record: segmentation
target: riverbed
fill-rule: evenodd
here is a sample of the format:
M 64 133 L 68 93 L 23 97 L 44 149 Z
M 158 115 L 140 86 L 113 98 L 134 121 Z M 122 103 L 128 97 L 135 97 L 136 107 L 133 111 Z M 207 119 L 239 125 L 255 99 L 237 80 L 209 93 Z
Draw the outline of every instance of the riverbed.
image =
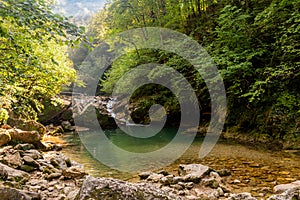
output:
M 220 140 L 218 142 L 207 156 L 201 159 L 197 157 L 204 138 L 195 138 L 192 144 L 183 155 L 172 163 L 162 168 L 172 173 L 177 174 L 178 164 L 200 163 L 211 167 L 217 170 L 227 168 L 233 173 L 225 180 L 231 184 L 232 192 L 249 192 L 259 199 L 264 199 L 271 194 L 274 186 L 280 184 L 289 183 L 296 180 L 300 180 L 300 154 L 296 151 L 271 151 L 260 146 L 250 145 L 241 145 L 237 143 Z M 111 177 L 134 182 L 138 180 L 137 172 L 135 173 L 122 172 L 106 166 L 97 160 L 92 156 L 93 152 L 88 152 L 82 143 L 78 134 L 66 134 L 61 138 L 66 144 L 62 151 L 66 155 L 84 165 L 87 172 L 94 176 Z M 166 134 L 144 143 L 140 141 L 134 145 L 133 140 L 129 140 L 118 130 L 109 130 L 108 133 L 115 144 L 131 151 L 148 151 L 160 148 L 173 138 Z M 94 141 L 91 144 L 95 145 L 96 150 L 101 143 Z M 161 168 L 157 169 L 155 163 L 153 163 L 153 170 L 160 170 Z M 86 135 L 91 135 L 96 134 L 87 132 Z M 134 162 L 128 163 L 128 165 L 134 165 Z

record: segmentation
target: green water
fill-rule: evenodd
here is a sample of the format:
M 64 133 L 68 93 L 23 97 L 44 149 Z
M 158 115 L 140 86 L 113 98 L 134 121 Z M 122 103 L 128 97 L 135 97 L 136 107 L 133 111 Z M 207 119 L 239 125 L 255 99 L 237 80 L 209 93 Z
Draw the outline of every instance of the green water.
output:
M 165 162 L 166 155 L 162 155 L 150 163 L 145 163 L 149 169 L 158 170 L 163 168 L 176 175 L 179 164 L 200 163 L 211 167 L 215 169 L 221 169 L 226 168 L 232 171 L 232 176 L 227 178 L 227 183 L 237 179 L 242 183 L 232 185 L 232 190 L 240 192 L 250 192 L 258 195 L 260 191 L 268 189 L 267 195 L 272 193 L 272 189 L 274 185 L 288 183 L 296 180 L 300 180 L 300 156 L 299 151 L 272 151 L 256 147 L 252 145 L 247 146 L 220 140 L 213 149 L 205 158 L 199 159 L 198 155 L 203 139 L 201 138 L 195 138 L 194 142 L 191 144 L 185 153 L 173 162 L 161 167 L 156 167 Z M 95 139 L 96 132 L 87 132 L 84 140 L 91 148 L 89 153 L 85 148 L 78 135 L 70 134 L 62 137 L 68 144 L 63 150 L 64 154 L 77 161 L 84 164 L 85 168 L 89 174 L 96 176 L 112 177 L 124 180 L 137 181 L 137 172 L 128 173 L 112 169 L 106 166 L 94 158 L 96 154 L 108 154 L 108 150 L 101 147 L 101 141 Z M 116 130 L 110 130 L 106 132 L 112 142 L 121 148 L 131 152 L 140 152 L 145 153 L 159 149 L 165 146 L 173 139 L 176 132 L 174 129 L 166 129 L 158 136 L 144 141 L 140 139 L 134 139 L 127 136 L 118 129 Z M 139 160 L 124 160 L 117 164 L 135 167 L 134 166 L 143 162 Z M 185 144 L 177 143 L 178 147 Z

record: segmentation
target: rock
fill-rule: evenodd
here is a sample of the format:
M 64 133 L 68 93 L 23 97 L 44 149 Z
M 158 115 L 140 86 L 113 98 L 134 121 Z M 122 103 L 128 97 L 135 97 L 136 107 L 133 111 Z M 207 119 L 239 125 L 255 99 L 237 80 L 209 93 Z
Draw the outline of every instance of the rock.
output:
M 78 199 L 77 196 L 79 195 L 80 189 L 72 189 L 67 195 L 66 199 L 64 200 L 73 200 Z
M 68 168 L 64 170 L 63 171 L 62 173 L 66 180 L 67 179 L 80 179 L 84 177 L 84 176 L 88 174 L 82 169 L 77 167 L 71 167 L 69 168 Z
M 61 173 L 52 173 L 48 175 L 47 178 L 47 179 L 51 181 L 51 180 L 60 178 L 61 177 Z
M 168 172 L 164 170 L 160 170 L 160 171 L 156 173 L 161 174 L 165 176 L 169 175 L 169 173 Z
M 71 124 L 69 121 L 63 121 L 61 124 L 62 127 L 65 132 L 75 131 L 74 130 L 74 126 L 73 128 Z
M 38 168 L 40 167 L 40 164 L 31 157 L 29 156 L 24 156 L 23 159 L 25 163 L 31 166 Z
M 257 200 L 256 198 L 252 197 L 250 193 L 246 193 L 246 192 L 244 193 L 234 194 L 229 197 L 228 200 Z
M 230 170 L 226 169 L 220 169 L 222 170 L 218 170 L 217 173 L 222 177 L 226 176 L 230 176 L 231 174 Z
M 31 172 L 35 170 L 35 167 L 27 165 L 23 165 L 19 168 L 22 170 L 26 172 Z
M 152 173 L 153 172 L 143 172 L 138 175 L 139 176 L 141 180 L 147 179 Z
M 28 150 L 33 149 L 36 147 L 32 144 L 27 143 L 23 144 L 18 144 L 13 148 L 16 150 L 21 150 L 25 151 Z
M 283 184 L 275 186 L 273 190 L 274 190 L 274 193 L 278 193 L 276 194 L 281 193 L 287 191 L 287 190 L 295 188 L 300 187 L 300 181 L 296 181 L 288 184 Z
M 37 150 L 35 149 L 29 149 L 31 150 L 27 150 L 21 155 L 24 156 L 28 156 L 35 160 L 38 159 L 39 159 L 43 158 L 42 154 Z
M 34 131 L 38 132 L 40 136 L 43 136 L 46 132 L 46 128 L 40 123 L 33 120 L 14 119 L 11 118 L 8 119 L 8 124 L 11 126 L 16 128 L 19 129 L 30 132 Z M 31 143 L 30 141 L 29 143 Z
M 25 179 L 25 180 L 28 179 L 29 175 L 28 173 L 18 170 L 12 168 L 6 165 L 0 163 L 0 169 L 1 167 L 3 171 L 6 171 L 7 175 L 7 180 L 19 181 Z
M 216 179 L 212 178 L 210 179 L 206 179 L 202 181 L 203 185 L 207 187 L 209 187 L 213 189 L 217 189 L 219 187 L 219 183 Z
M 0 129 L 0 146 L 6 145 L 7 144 L 11 141 L 11 137 L 9 133 L 5 130 L 7 129 Z
M 13 189 L 15 188 L 0 187 L 0 195 L 1 199 L 6 200 L 40 200 L 41 198 L 40 194 L 32 192 L 21 190 Z
M 165 186 L 168 185 L 170 185 L 170 182 L 168 178 L 167 177 L 163 177 L 160 179 L 160 183 Z
M 109 199 L 129 199 L 133 200 L 144 199 L 175 199 L 179 200 L 183 198 L 175 194 L 170 191 L 165 190 L 155 187 L 151 184 L 145 183 L 131 183 L 114 179 L 102 178 L 96 178 L 89 176 L 87 176 L 84 181 L 79 193 L 76 199 L 79 200 L 83 200 L 88 199 L 92 197 L 96 200 Z
M 20 142 L 20 141 L 25 143 L 29 143 L 33 144 L 39 141 L 40 141 L 41 137 L 39 133 L 36 131 L 25 131 L 18 129 L 9 129 L 11 130 L 7 130 L 11 136 L 11 140 L 15 142 Z
M 19 152 L 15 151 L 8 151 L 10 152 L 6 152 L 4 157 L 3 159 L 3 163 L 8 165 L 9 166 L 13 168 L 17 168 L 20 167 L 23 163 Z
M 155 173 L 153 173 L 147 178 L 147 182 L 148 181 L 155 183 L 159 182 L 162 177 L 164 177 L 164 175 Z
M 45 153 L 44 158 L 45 160 L 50 161 L 51 164 L 55 167 L 59 169 L 65 169 L 71 166 L 72 164 L 70 159 L 66 156 L 62 154 L 60 154 L 56 152 L 50 152 L 46 154 Z
M 281 194 L 277 194 L 272 196 L 267 200 L 296 200 L 300 199 L 300 186 L 296 187 L 294 187 L 290 189 L 287 190 Z
M 200 181 L 204 176 L 209 174 L 213 170 L 207 166 L 205 166 L 200 164 L 196 164 L 182 165 L 183 164 L 179 165 L 178 172 L 180 176 L 184 176 L 184 180 L 187 182 L 190 182 L 199 183 Z
M 0 166 L 0 180 L 4 180 L 5 181 L 8 177 L 8 173 L 3 166 Z

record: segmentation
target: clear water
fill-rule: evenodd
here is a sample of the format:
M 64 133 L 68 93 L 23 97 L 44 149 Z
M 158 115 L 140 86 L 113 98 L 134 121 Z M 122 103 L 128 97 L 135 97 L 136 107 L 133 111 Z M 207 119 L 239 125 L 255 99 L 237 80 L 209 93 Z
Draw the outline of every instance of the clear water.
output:
M 272 151 L 256 147 L 252 145 L 246 146 L 235 143 L 229 143 L 221 140 L 216 144 L 211 152 L 204 159 L 199 159 L 198 155 L 202 142 L 202 138 L 196 138 L 192 144 L 182 156 L 173 162 L 163 167 L 157 168 L 158 163 L 164 162 L 164 157 L 156 159 L 156 162 L 151 163 L 149 167 L 154 170 L 164 169 L 176 175 L 179 164 L 199 163 L 210 166 L 215 169 L 221 169 L 226 168 L 232 171 L 232 176 L 228 178 L 228 182 L 238 179 L 242 182 L 231 189 L 236 192 L 250 192 L 259 195 L 259 191 L 269 187 L 269 193 L 272 194 L 272 189 L 275 185 L 280 184 L 289 183 L 296 180 L 300 180 L 300 155 L 299 151 Z M 64 154 L 84 165 L 88 173 L 95 176 L 112 177 L 124 180 L 138 181 L 137 172 L 129 173 L 111 169 L 95 159 L 86 149 L 82 143 L 78 135 L 71 134 L 64 135 L 62 139 L 68 144 L 63 150 Z M 175 129 L 170 128 L 164 130 L 158 137 L 154 137 L 145 141 L 138 139 L 134 139 L 127 136 L 119 130 L 107 130 L 106 132 L 112 142 L 120 147 L 132 152 L 149 152 L 163 147 L 174 137 Z M 93 134 L 98 134 L 95 132 L 86 132 L 86 138 L 90 138 L 89 145 L 93 146 L 98 154 L 101 147 L 101 142 L 94 140 Z M 132 166 L 141 161 L 132 160 L 128 160 L 127 163 L 120 163 L 124 165 Z M 105 154 L 106 152 L 104 148 L 101 152 Z

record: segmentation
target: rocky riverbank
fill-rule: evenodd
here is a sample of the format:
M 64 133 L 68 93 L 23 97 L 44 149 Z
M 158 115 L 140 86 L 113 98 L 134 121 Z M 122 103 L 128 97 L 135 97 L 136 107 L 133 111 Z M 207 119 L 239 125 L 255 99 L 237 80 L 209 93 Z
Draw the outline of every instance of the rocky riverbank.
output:
M 163 170 L 156 173 L 152 172 L 145 172 L 138 174 L 141 180 L 137 183 L 132 183 L 115 179 L 107 178 L 97 178 L 87 175 L 82 166 L 57 151 L 50 151 L 44 152 L 37 149 L 31 144 L 27 143 L 7 146 L 0 148 L 0 198 L 4 200 L 26 199 L 24 200 L 45 199 L 64 199 L 68 200 L 103 199 L 201 199 L 256 200 L 249 193 L 233 194 L 229 185 L 226 181 L 228 176 L 230 176 L 230 171 L 225 169 L 217 171 L 207 166 L 199 164 L 179 165 L 178 174 L 171 174 Z M 274 192 L 279 193 L 269 198 L 269 200 L 292 200 L 300 197 L 300 181 L 289 184 L 275 186 Z
M 236 194 L 232 193 L 232 184 L 229 183 L 230 171 L 226 169 L 219 170 L 215 170 L 207 166 L 196 164 L 179 165 L 178 169 L 178 173 L 170 173 L 164 170 L 157 172 L 144 172 L 139 174 L 140 180 L 136 183 L 132 183 L 115 179 L 107 178 L 96 178 L 88 175 L 84 170 L 83 166 L 67 157 L 58 151 L 63 148 L 58 144 L 41 142 L 41 138 L 45 133 L 54 135 L 74 127 L 69 124 L 62 124 L 62 127 L 56 127 L 48 126 L 47 129 L 40 124 L 31 121 L 29 122 L 19 122 L 12 127 L 7 125 L 2 126 L 0 130 L 0 143 L 2 147 L 0 149 L 0 198 L 6 200 L 29 199 L 67 199 L 71 200 L 100 199 L 203 199 L 256 200 L 250 193 L 246 193 Z M 300 198 L 300 181 L 289 184 L 274 186 L 274 195 L 268 198 L 264 195 L 259 199 L 278 200 L 292 200 Z M 22 127 L 26 130 L 18 129 Z

